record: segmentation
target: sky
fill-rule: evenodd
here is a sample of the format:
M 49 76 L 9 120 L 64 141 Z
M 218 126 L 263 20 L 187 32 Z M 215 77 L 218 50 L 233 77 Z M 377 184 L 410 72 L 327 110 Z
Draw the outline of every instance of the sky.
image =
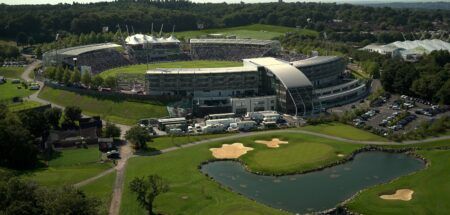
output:
M 74 2 L 82 3 L 97 2 L 106 1 L 104 0 L 0 0 L 0 3 L 11 4 L 47 4 L 70 3 Z M 302 2 L 326 2 L 349 3 L 359 3 L 357 4 L 366 3 L 383 3 L 395 1 L 396 2 L 420 2 L 443 1 L 450 1 L 448 0 L 299 0 Z M 192 0 L 195 2 L 210 2 L 217 3 L 221 2 L 234 3 L 240 2 L 242 1 L 247 3 L 268 2 L 275 2 L 279 0 Z M 294 2 L 297 0 L 283 0 L 286 2 Z M 111 0 L 105 0 L 110 2 Z

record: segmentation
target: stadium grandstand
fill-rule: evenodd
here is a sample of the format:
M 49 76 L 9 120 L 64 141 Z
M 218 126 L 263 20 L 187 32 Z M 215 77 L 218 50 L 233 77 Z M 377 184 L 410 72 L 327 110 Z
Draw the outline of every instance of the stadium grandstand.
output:
M 206 38 L 204 39 L 190 39 L 190 54 L 193 59 L 203 59 L 226 60 L 238 61 L 247 58 L 252 58 L 268 56 L 273 56 L 279 53 L 281 49 L 279 41 L 271 40 L 242 39 L 214 39 Z
M 157 38 L 151 35 L 136 34 L 129 36 L 124 40 L 129 54 L 133 60 L 137 63 L 145 63 L 154 61 L 169 60 L 173 60 L 186 59 L 187 57 L 181 50 L 180 41 L 176 37 L 172 35 L 166 38 L 162 37 Z
M 235 111 L 238 105 L 240 113 L 264 110 L 275 110 L 293 115 L 306 116 L 317 114 L 327 108 L 355 101 L 366 96 L 368 92 L 368 84 L 355 79 L 348 78 L 344 75 L 345 71 L 345 61 L 342 57 L 330 56 L 319 56 L 298 61 L 290 62 L 271 57 L 253 58 L 243 59 L 244 65 L 240 67 L 216 68 L 186 69 L 179 68 L 169 69 L 157 69 L 146 71 L 146 93 L 152 95 L 161 95 L 185 97 L 192 97 L 193 103 L 194 115 Z M 247 103 L 246 110 L 242 110 L 243 105 Z M 239 101 L 240 104 L 234 104 L 233 101 Z
M 122 46 L 112 43 L 103 43 L 101 44 L 95 44 L 80 46 L 73 47 L 50 51 L 43 54 L 43 66 L 54 66 L 59 65 L 68 66 L 72 68 L 77 67 L 82 71 L 89 71 L 92 73 L 96 74 L 109 69 L 126 65 L 128 65 L 131 63 L 116 49 Z
M 384 45 L 376 44 L 371 44 L 364 47 L 359 50 L 366 50 L 364 51 L 376 52 L 380 54 L 386 55 L 390 55 L 393 57 L 401 57 L 407 61 L 417 61 L 422 55 L 431 53 L 433 51 L 441 50 L 445 50 L 450 51 L 450 43 L 441 40 L 435 39 L 430 40 L 425 40 L 403 41 L 398 41 L 388 44 Z

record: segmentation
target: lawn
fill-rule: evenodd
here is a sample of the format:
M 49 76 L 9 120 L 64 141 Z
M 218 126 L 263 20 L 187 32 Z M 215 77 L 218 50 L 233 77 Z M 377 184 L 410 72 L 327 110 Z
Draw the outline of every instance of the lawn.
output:
M 199 163 L 213 158 L 209 149 L 213 147 L 218 147 L 224 143 L 241 142 L 256 149 L 241 157 L 243 162 L 252 167 L 257 166 L 273 172 L 294 172 L 308 169 L 340 159 L 335 154 L 340 153 L 346 154 L 360 146 L 342 143 L 312 136 L 288 133 L 280 133 L 276 136 L 291 142 L 278 149 L 270 149 L 261 144 L 255 144 L 254 140 L 274 138 L 274 135 L 260 135 L 225 141 L 209 143 L 150 157 L 137 157 L 130 159 L 126 170 L 125 183 L 126 187 L 134 177 L 152 174 L 157 174 L 168 180 L 171 188 L 169 192 L 162 195 L 156 199 L 156 211 L 163 214 L 283 214 L 283 212 L 258 203 L 232 192 L 207 178 L 198 169 Z M 141 214 L 144 212 L 137 203 L 133 194 L 126 188 L 123 195 L 121 209 L 121 214 Z M 309 155 L 316 158 L 317 162 L 308 163 L 303 156 L 312 152 L 316 155 Z M 291 151 L 309 149 L 305 151 L 296 151 L 297 156 L 293 156 Z M 289 162 L 286 168 L 280 170 L 279 167 L 283 166 Z M 277 157 L 270 153 L 264 153 L 268 151 L 277 153 Z M 316 146 L 323 146 L 322 148 L 315 150 Z M 261 159 L 256 163 L 255 158 Z M 291 150 L 282 150 L 287 147 Z M 323 160 L 320 156 L 326 156 Z M 262 160 L 272 160 L 268 162 Z
M 4 76 L 6 78 L 11 78 L 20 79 L 21 74 L 24 72 L 24 67 L 0 67 L 0 76 Z
M 347 204 L 351 210 L 361 214 L 448 214 L 450 211 L 450 204 L 447 203 L 450 199 L 450 173 L 449 169 L 450 159 L 450 150 L 436 150 L 434 151 L 418 151 L 417 153 L 424 157 L 432 163 L 428 168 L 408 176 L 402 177 L 387 184 L 379 185 L 373 187 L 363 192 Z M 398 189 L 410 189 L 414 191 L 413 198 L 411 201 L 390 201 L 379 199 L 380 194 L 392 193 Z
M 48 87 L 44 87 L 41 91 L 38 97 L 55 103 L 62 106 L 67 106 L 74 105 L 78 106 L 82 109 L 84 114 L 91 115 L 98 115 L 102 117 L 102 119 L 109 120 L 117 123 L 131 125 L 136 123 L 140 119 L 145 118 L 160 117 L 167 116 L 167 110 L 165 105 L 159 102 L 143 102 L 120 100 L 111 100 L 107 98 L 90 96 L 91 95 L 83 95 L 73 92 L 63 90 L 55 89 Z
M 112 167 L 112 163 L 99 163 L 99 154 L 98 147 L 94 146 L 90 146 L 87 150 L 83 148 L 79 149 L 64 149 L 48 162 L 48 167 L 26 172 L 22 174 L 23 177 L 37 182 L 43 185 L 53 187 L 65 185 L 71 185 L 79 182 L 96 175 Z
M 33 101 L 22 101 L 24 102 L 14 103 L 9 103 L 7 106 L 10 111 L 15 112 L 21 111 L 24 110 L 41 106 L 43 104 Z
M 80 188 L 79 189 L 83 191 L 86 195 L 90 197 L 94 197 L 101 201 L 101 205 L 99 207 L 99 214 L 104 214 L 104 215 L 108 214 L 111 201 L 112 197 L 113 188 L 116 176 L 116 172 L 113 172 L 100 178 L 95 181 Z
M 339 123 L 329 123 L 325 124 L 318 124 L 320 125 L 306 126 L 298 129 L 316 132 L 325 134 L 339 137 L 353 140 L 370 141 L 389 141 L 385 138 L 361 129 L 356 128 L 352 126 Z
M 0 104 L 1 102 L 5 102 L 7 103 L 12 102 L 12 98 L 17 97 L 26 97 L 36 92 L 26 89 L 20 84 L 12 84 L 10 80 L 7 81 L 9 82 L 2 84 L 0 84 Z M 18 87 L 21 87 L 21 89 L 18 89 Z
M 221 137 L 232 135 L 234 135 L 234 133 L 225 133 L 223 134 L 208 134 L 202 135 L 180 136 L 172 136 L 174 137 L 168 136 L 158 137 L 153 139 L 149 142 L 147 142 L 148 149 L 149 148 L 155 150 L 160 150 L 172 147 L 179 146 L 189 143 L 204 140 Z
M 230 61 L 206 60 L 196 60 L 192 61 L 188 61 L 168 62 L 149 64 L 147 68 L 147 64 L 141 64 L 122 67 L 111 69 L 100 73 L 101 77 L 105 78 L 109 76 L 114 76 L 119 73 L 141 74 L 145 74 L 147 69 L 166 68 L 207 68 L 230 67 L 234 67 L 243 66 L 242 62 Z
M 234 27 L 228 28 L 210 29 L 191 31 L 177 32 L 176 36 L 180 38 L 183 37 L 186 39 L 195 38 L 205 35 L 215 33 L 223 34 L 228 36 L 233 35 L 239 38 L 265 39 L 268 40 L 273 39 L 276 37 L 281 36 L 288 32 L 299 32 L 304 35 L 317 36 L 318 32 L 312 30 L 304 29 L 298 29 L 290 27 L 259 24 L 253 24 L 253 25 Z

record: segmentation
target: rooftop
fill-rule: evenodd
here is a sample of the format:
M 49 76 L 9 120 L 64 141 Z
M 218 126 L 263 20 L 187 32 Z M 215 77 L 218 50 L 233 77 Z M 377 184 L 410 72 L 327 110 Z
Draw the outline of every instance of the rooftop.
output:
M 179 40 L 172 35 L 171 36 L 167 38 L 161 37 L 157 38 L 150 35 L 139 34 L 135 34 L 135 35 L 128 36 L 125 40 L 126 44 L 131 45 L 140 45 L 149 43 L 150 44 L 154 44 L 173 43 L 180 43 L 180 40 Z
M 302 60 L 291 62 L 293 66 L 298 67 L 303 67 L 312 66 L 316 65 L 323 64 L 339 60 L 341 58 L 337 56 L 315 56 L 317 57 L 313 57 Z
M 100 50 L 104 49 L 108 49 L 113 48 L 120 47 L 120 45 L 113 43 L 101 43 L 99 44 L 94 44 L 79 46 L 73 47 L 50 51 L 49 53 L 54 54 L 70 56 L 77 56 L 84 53 Z

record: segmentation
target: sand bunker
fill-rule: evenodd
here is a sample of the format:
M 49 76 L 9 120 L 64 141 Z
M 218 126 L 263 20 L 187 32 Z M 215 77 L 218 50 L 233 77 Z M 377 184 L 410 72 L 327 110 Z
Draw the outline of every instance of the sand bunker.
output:
M 277 138 L 274 138 L 270 141 L 260 140 L 256 140 L 255 143 L 265 144 L 267 147 L 272 148 L 278 148 L 280 144 L 288 144 L 288 142 L 286 141 L 281 141 L 281 140 Z
M 386 200 L 395 200 L 410 201 L 412 198 L 412 194 L 413 196 L 414 191 L 409 189 L 400 189 L 396 191 L 395 194 L 387 195 L 381 195 L 380 198 Z
M 337 154 L 338 157 L 345 157 L 345 155 L 343 154 Z
M 235 143 L 231 144 L 223 144 L 221 148 L 210 148 L 210 151 L 212 151 L 212 155 L 216 158 L 221 159 L 234 159 L 239 157 L 245 154 L 249 151 L 253 150 L 254 149 L 250 147 L 246 147 L 241 143 Z

